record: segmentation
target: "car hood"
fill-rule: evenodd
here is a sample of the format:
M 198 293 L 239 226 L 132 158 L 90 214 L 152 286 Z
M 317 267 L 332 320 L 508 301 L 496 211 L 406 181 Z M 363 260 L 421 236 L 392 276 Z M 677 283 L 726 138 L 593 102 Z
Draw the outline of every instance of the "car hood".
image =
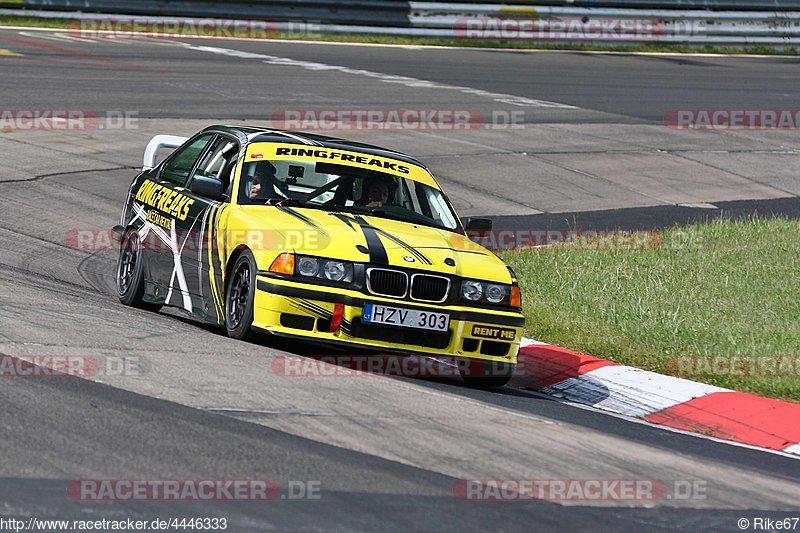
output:
M 308 255 L 358 262 L 367 262 L 506 283 L 511 283 L 511 276 L 505 263 L 488 250 L 460 234 L 427 226 L 379 217 L 303 208 L 249 206 L 245 208 L 248 227 L 270 228 L 275 235 L 264 248 L 270 250 L 283 250 Z M 264 261 L 272 262 L 272 258 L 264 256 Z M 260 262 L 259 269 L 269 267 Z

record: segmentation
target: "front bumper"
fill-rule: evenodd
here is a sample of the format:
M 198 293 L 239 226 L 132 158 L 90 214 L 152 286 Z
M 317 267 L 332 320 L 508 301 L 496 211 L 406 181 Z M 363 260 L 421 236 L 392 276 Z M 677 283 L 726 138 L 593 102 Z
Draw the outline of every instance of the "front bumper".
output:
M 297 281 L 258 275 L 254 306 L 254 327 L 271 333 L 301 338 L 318 342 L 402 353 L 449 356 L 515 364 L 522 335 L 524 317 L 520 313 L 455 305 L 429 304 L 410 302 L 375 296 L 348 289 L 303 283 Z M 366 302 L 406 308 L 450 313 L 450 328 L 446 334 L 391 326 L 378 326 L 361 322 L 363 307 Z M 336 304 L 343 304 L 342 325 L 331 333 L 330 326 Z

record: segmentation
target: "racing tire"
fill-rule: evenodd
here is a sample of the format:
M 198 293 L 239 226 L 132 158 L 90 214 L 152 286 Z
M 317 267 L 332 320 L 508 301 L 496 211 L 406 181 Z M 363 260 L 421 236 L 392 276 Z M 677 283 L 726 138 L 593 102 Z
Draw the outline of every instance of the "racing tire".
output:
M 486 362 L 480 361 L 472 361 L 471 364 L 461 368 L 461 377 L 466 386 L 477 389 L 487 389 L 503 387 L 509 382 L 513 375 L 515 365 L 506 363 Z
M 251 328 L 254 315 L 254 301 L 256 285 L 256 275 L 257 271 L 254 258 L 250 250 L 244 250 L 237 258 L 232 269 L 227 283 L 225 295 L 225 325 L 229 337 L 241 340 L 248 340 L 256 337 Z
M 137 230 L 132 229 L 125 232 L 120 243 L 120 252 L 117 264 L 116 275 L 116 287 L 119 300 L 125 305 L 145 310 L 156 312 L 160 310 L 163 305 L 150 303 L 143 300 L 144 290 L 143 256 L 141 239 Z

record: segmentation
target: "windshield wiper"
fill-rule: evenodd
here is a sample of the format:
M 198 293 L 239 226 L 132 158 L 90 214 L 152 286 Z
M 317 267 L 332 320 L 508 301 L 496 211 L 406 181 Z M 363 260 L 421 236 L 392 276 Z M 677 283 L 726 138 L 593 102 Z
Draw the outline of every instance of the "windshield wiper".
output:
M 280 206 L 285 207 L 304 207 L 308 206 L 308 202 L 295 198 L 284 198 L 286 199 L 279 200 L 273 203 L 272 205 Z
M 392 210 L 391 212 L 379 207 L 370 209 L 368 211 L 370 215 L 391 219 L 395 219 L 417 224 L 433 227 L 439 229 L 443 229 L 433 221 L 423 215 L 404 210 L 399 212 Z
M 322 207 L 317 204 L 313 204 L 296 198 L 285 198 L 281 199 L 269 199 L 264 205 L 276 207 L 294 207 L 315 208 Z

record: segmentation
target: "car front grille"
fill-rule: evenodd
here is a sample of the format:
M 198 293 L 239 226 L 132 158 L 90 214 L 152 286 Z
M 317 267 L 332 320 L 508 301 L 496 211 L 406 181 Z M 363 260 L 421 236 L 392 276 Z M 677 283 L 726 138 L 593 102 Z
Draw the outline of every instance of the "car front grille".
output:
M 401 271 L 377 268 L 367 269 L 367 285 L 370 292 L 377 295 L 390 297 L 401 298 L 405 297 L 407 293 L 409 280 L 407 274 Z
M 422 274 L 414 274 L 411 279 L 411 299 L 419 301 L 424 301 L 438 303 L 444 302 L 447 298 L 450 286 L 450 279 L 445 277 Z

